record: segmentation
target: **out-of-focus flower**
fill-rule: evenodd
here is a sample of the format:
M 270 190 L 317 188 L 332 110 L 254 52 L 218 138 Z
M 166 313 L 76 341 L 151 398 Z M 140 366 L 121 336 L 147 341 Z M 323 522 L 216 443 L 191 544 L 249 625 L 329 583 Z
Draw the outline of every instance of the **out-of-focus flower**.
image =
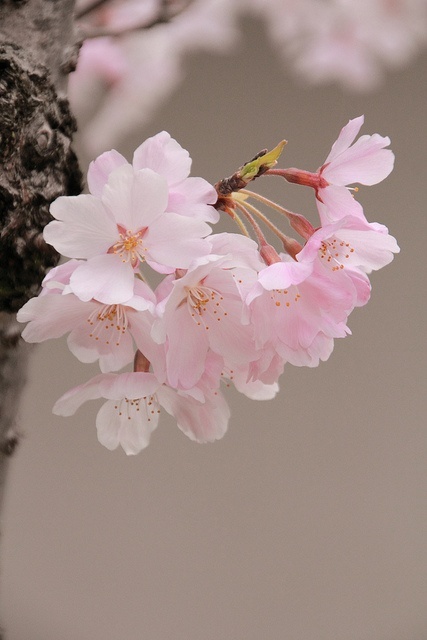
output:
M 103 37 L 101 44 L 94 43 L 89 39 L 84 42 L 76 71 L 70 75 L 70 101 L 79 123 L 81 132 L 80 141 L 88 157 L 93 157 L 117 144 L 123 138 L 130 134 L 135 127 L 141 127 L 152 115 L 156 107 L 172 92 L 185 76 L 184 56 L 197 51 L 214 51 L 218 53 L 229 53 L 238 37 L 236 21 L 238 7 L 233 0 L 195 0 L 166 24 L 159 24 L 149 29 L 138 28 L 117 37 Z M 119 32 L 134 25 L 142 26 L 146 20 L 148 24 L 159 11 L 160 1 L 142 2 L 138 1 L 118 3 L 92 16 L 91 25 L 101 25 L 105 31 Z
M 337 82 L 347 88 L 355 90 L 369 90 L 380 82 L 386 69 L 405 65 L 425 45 L 427 38 L 427 3 L 423 0 L 326 0 L 248 0 L 243 4 L 247 10 L 252 8 L 262 18 L 266 20 L 273 43 L 286 60 L 290 60 L 297 74 L 313 83 Z

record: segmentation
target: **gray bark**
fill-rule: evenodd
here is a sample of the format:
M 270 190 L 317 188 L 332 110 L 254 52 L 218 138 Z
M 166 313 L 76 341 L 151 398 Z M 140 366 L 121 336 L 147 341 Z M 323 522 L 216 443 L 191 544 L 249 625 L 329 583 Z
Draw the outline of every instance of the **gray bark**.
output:
M 58 262 L 58 254 L 43 241 L 42 230 L 50 219 L 49 208 L 51 202 L 60 195 L 71 195 L 81 193 L 82 180 L 76 157 L 71 147 L 72 136 L 76 126 L 66 98 L 67 75 L 75 68 L 80 42 L 74 26 L 74 0 L 0 0 L 0 506 L 4 490 L 7 462 L 17 443 L 15 422 L 19 399 L 25 380 L 28 349 L 20 336 L 20 327 L 15 318 L 16 311 L 31 297 L 37 294 L 46 271 Z

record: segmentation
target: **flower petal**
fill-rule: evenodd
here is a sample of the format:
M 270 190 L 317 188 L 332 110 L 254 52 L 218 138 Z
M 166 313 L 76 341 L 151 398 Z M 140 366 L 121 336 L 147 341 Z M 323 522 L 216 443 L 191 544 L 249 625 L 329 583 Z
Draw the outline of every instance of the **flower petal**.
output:
M 108 180 L 110 173 L 114 170 L 123 165 L 128 164 L 126 159 L 120 153 L 113 149 L 103 153 L 90 163 L 87 175 L 87 181 L 89 190 L 94 196 L 101 197 L 103 189 Z
M 122 261 L 118 255 L 112 254 L 106 254 L 91 259 L 81 265 L 75 270 L 70 279 L 70 287 L 74 294 L 83 301 L 87 301 L 95 299 L 106 304 L 117 304 L 124 303 L 132 297 L 134 288 L 134 273 L 130 264 Z
M 46 242 L 54 246 L 56 250 L 65 256 L 75 258 L 89 258 L 106 252 L 115 241 L 117 237 L 117 227 L 113 219 L 100 200 L 92 195 L 79 195 L 77 196 L 61 196 L 51 204 L 50 212 L 57 219 L 49 223 L 44 229 L 43 235 Z
M 121 225 L 127 230 L 135 231 L 148 226 L 160 215 L 166 210 L 168 195 L 166 179 L 149 169 L 143 169 L 136 172 L 130 165 L 126 164 L 113 171 L 109 176 L 108 182 L 102 193 L 102 201 L 107 209 L 111 212 L 117 224 Z
M 337 139 L 334 143 L 328 156 L 325 161 L 324 166 L 336 159 L 342 153 L 350 147 L 360 130 L 364 122 L 364 116 L 362 115 L 354 119 L 351 119 L 341 130 Z
M 205 394 L 205 402 L 202 403 L 189 396 L 178 394 L 176 391 L 164 386 L 159 389 L 158 396 L 161 403 L 168 413 L 174 417 L 177 422 L 178 427 L 192 440 L 201 443 L 212 442 L 221 438 L 227 430 L 230 413 L 229 408 L 223 396 L 219 391 L 211 394 Z
M 133 159 L 133 165 L 135 169 L 141 169 L 148 168 L 165 177 L 169 185 L 173 185 L 178 183 L 185 179 L 189 175 L 191 167 L 191 159 L 188 152 L 174 139 L 165 131 L 163 131 L 143 142 L 135 151 Z

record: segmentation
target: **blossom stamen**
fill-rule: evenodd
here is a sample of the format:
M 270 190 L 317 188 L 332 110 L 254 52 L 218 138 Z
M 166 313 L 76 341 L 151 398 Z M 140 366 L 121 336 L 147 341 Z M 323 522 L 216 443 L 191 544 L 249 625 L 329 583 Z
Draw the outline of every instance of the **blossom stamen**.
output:
M 140 229 L 139 231 L 135 232 L 118 227 L 120 232 L 119 235 L 120 240 L 111 247 L 111 252 L 119 255 L 123 262 L 131 262 L 132 267 L 136 267 L 139 262 L 145 262 L 145 253 L 148 249 L 143 246 L 142 239 L 146 232 L 147 228 Z
M 126 333 L 128 326 L 128 321 L 126 312 L 122 305 L 107 305 L 98 310 L 94 310 L 87 319 L 88 324 L 92 327 L 89 337 L 97 341 L 101 341 L 108 345 L 112 344 L 118 347 L 120 344 L 121 336 Z
M 214 290 L 199 284 L 194 287 L 186 287 L 187 295 L 187 305 L 191 316 L 198 326 L 204 325 L 205 329 L 209 331 L 209 324 L 206 323 L 206 316 L 210 315 L 212 319 L 219 321 L 228 314 L 222 306 L 223 296 Z
M 114 407 L 117 411 L 120 418 L 124 418 L 131 421 L 136 415 L 141 412 L 141 408 L 145 415 L 147 422 L 151 421 L 153 416 L 160 413 L 159 404 L 155 395 L 151 395 L 140 398 L 131 399 L 126 397 L 121 400 Z
M 294 295 L 292 290 L 290 293 L 289 289 L 275 289 L 271 290 L 270 295 L 271 300 L 274 302 L 276 307 L 282 307 L 282 303 L 285 308 L 290 308 L 292 303 L 292 302 L 297 303 L 301 297 L 301 295 L 296 287 L 295 288 L 296 291 Z M 292 294 L 294 299 L 292 301 Z
M 322 259 L 327 266 L 330 266 L 332 271 L 336 271 L 344 269 L 345 267 L 344 261 L 348 260 L 353 252 L 356 250 L 347 242 L 341 241 L 334 236 L 327 240 L 322 241 L 319 251 L 320 258 Z

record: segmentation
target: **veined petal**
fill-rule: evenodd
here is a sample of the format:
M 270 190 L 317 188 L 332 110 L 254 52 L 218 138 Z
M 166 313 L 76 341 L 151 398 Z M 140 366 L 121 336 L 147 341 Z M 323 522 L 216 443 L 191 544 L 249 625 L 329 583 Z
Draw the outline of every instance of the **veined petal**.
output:
M 197 384 L 204 371 L 206 356 L 208 349 L 208 340 L 204 327 L 199 327 L 191 316 L 185 304 L 175 310 L 167 326 L 168 344 L 166 358 L 169 384 L 175 388 L 189 389 Z
M 101 332 L 105 326 L 101 326 L 101 330 L 96 333 L 96 327 L 91 326 L 86 322 L 78 325 L 68 336 L 67 343 L 70 350 L 81 362 L 90 363 L 99 360 L 100 369 L 104 373 L 113 371 L 117 371 L 133 361 L 134 355 L 134 350 L 132 337 L 128 328 L 120 328 L 111 322 L 107 332 Z M 101 305 L 97 304 L 97 307 L 102 309 Z
M 315 199 L 321 221 L 323 225 L 331 223 L 351 215 L 366 221 L 362 207 L 347 188 L 340 186 L 330 185 L 327 187 L 319 190 L 319 197 Z
M 190 177 L 176 185 L 170 190 L 167 210 L 182 215 L 195 218 L 209 222 L 214 223 L 218 222 L 220 215 L 218 211 L 212 206 L 216 201 L 218 196 L 216 190 L 205 179 L 198 177 Z
M 135 455 L 148 446 L 152 431 L 157 427 L 159 418 L 157 410 L 151 415 L 139 407 L 141 403 L 125 399 L 120 400 L 122 401 L 112 400 L 105 403 L 99 411 L 96 420 L 96 424 L 98 439 L 101 444 L 110 450 L 114 450 L 120 444 L 127 455 Z
M 211 232 L 211 228 L 204 222 L 190 218 L 166 212 L 150 226 L 144 238 L 144 242 L 147 248 L 147 257 L 160 264 L 168 267 L 188 269 L 192 261 L 210 253 L 210 244 L 203 238 Z
M 101 197 L 103 189 L 108 180 L 110 173 L 119 167 L 129 163 L 127 161 L 120 153 L 113 149 L 103 153 L 90 163 L 87 175 L 87 181 L 89 190 L 94 196 Z
M 91 195 L 79 195 L 77 196 L 61 196 L 51 204 L 50 212 L 57 219 L 49 223 L 44 229 L 43 235 L 46 242 L 54 246 L 56 250 L 65 256 L 73 258 L 90 258 L 106 252 L 117 238 L 117 227 L 109 212 L 105 208 L 99 199 Z
M 326 180 L 336 185 L 345 185 L 357 183 L 368 185 L 376 184 L 386 178 L 392 170 L 394 165 L 394 155 L 392 150 L 383 148 L 390 144 L 390 138 L 375 134 L 370 136 L 363 136 L 357 140 L 355 144 L 328 165 L 323 172 L 323 175 Z
M 133 159 L 133 165 L 136 170 L 141 169 L 148 168 L 165 177 L 169 185 L 173 185 L 178 183 L 185 179 L 189 175 L 191 167 L 191 159 L 188 152 L 174 139 L 165 130 L 146 140 L 136 149 Z
M 205 394 L 205 402 L 199 402 L 193 398 L 163 386 L 159 389 L 158 396 L 161 403 L 168 413 L 174 417 L 177 422 L 178 427 L 192 440 L 201 443 L 212 442 L 223 437 L 227 429 L 230 415 L 230 410 L 223 396 L 219 391 L 214 393 Z
M 28 322 L 22 333 L 22 337 L 28 342 L 32 343 L 60 337 L 71 330 L 97 307 L 97 303 L 84 303 L 76 297 L 72 295 L 64 295 L 52 293 L 42 296 L 36 297 L 31 299 L 18 311 L 17 318 L 18 322 Z
M 89 400 L 97 399 L 102 397 L 102 393 L 99 386 L 101 381 L 106 379 L 104 377 L 114 378 L 116 374 L 99 374 L 84 384 L 75 387 L 68 391 L 59 398 L 55 404 L 52 411 L 55 415 L 70 416 L 74 414 L 82 404 Z
M 102 201 L 107 209 L 112 213 L 117 224 L 123 226 L 126 230 L 135 231 L 148 226 L 160 215 L 166 210 L 168 195 L 167 183 L 164 177 L 149 169 L 143 169 L 135 172 L 131 165 L 126 164 L 113 171 L 109 176 L 108 182 L 102 193 Z
M 354 119 L 351 119 L 342 129 L 337 139 L 333 145 L 330 152 L 325 161 L 324 166 L 331 162 L 340 156 L 343 152 L 347 150 L 353 142 L 361 128 L 364 122 L 364 116 L 362 115 Z
M 119 256 L 114 254 L 106 254 L 91 259 L 81 265 L 75 270 L 70 279 L 70 287 L 74 294 L 83 301 L 88 301 L 94 298 L 95 299 L 106 304 L 117 304 L 124 303 L 133 296 L 134 288 L 134 273 L 131 265 L 127 262 L 123 262 Z
M 280 262 L 272 264 L 261 271 L 258 276 L 258 280 L 265 290 L 282 289 L 301 283 L 311 274 L 313 268 L 311 263 L 308 262 L 304 263 L 302 262 L 289 261 L 285 262 Z

